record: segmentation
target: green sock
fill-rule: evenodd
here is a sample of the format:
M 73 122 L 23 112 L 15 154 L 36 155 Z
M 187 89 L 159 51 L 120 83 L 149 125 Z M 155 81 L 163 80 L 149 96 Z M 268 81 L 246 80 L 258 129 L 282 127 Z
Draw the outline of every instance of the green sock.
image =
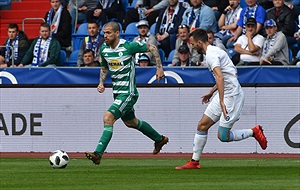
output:
M 100 156 L 102 156 L 104 152 L 112 137 L 113 133 L 113 126 L 104 126 L 104 129 L 101 137 L 96 148 L 95 152 L 98 152 Z
M 151 127 L 152 126 L 145 121 L 139 120 L 138 119 L 138 123 L 137 130 L 138 130 L 151 139 L 156 142 L 160 142 L 162 139 L 162 135 L 159 134 L 156 130 Z

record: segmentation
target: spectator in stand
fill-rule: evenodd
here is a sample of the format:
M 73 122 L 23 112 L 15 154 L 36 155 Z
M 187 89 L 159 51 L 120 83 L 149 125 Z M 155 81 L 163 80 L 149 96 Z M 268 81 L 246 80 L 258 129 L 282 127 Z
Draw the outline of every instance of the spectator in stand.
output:
M 62 48 L 67 48 L 71 46 L 71 35 L 72 31 L 71 26 L 71 17 L 69 12 L 66 8 L 65 9 L 61 3 L 61 0 L 50 0 L 50 3 L 52 8 L 46 14 L 44 18 L 47 23 L 51 26 L 51 31 L 52 37 L 58 40 Z
M 99 67 L 100 65 L 98 61 L 95 61 L 95 54 L 93 50 L 91 49 L 86 49 L 85 51 L 84 49 L 83 56 L 84 65 L 80 65 L 82 66 L 87 67 Z
M 236 41 L 238 37 L 242 34 L 245 34 L 246 30 L 246 23 L 248 18 L 255 18 L 257 24 L 255 33 L 259 33 L 263 27 L 264 22 L 266 18 L 266 13 L 265 9 L 261 6 L 257 4 L 257 0 L 245 0 L 248 6 L 242 9 L 239 19 L 237 23 L 238 28 L 237 28 L 233 37 L 229 39 L 229 42 Z
M 297 43 L 296 42 L 296 39 L 294 38 L 295 20 L 293 19 L 293 15 L 292 11 L 288 6 L 284 4 L 284 0 L 273 0 L 274 7 L 267 12 L 267 19 L 272 19 L 275 21 L 276 21 L 278 31 L 282 31 L 282 32 L 286 37 L 290 49 L 292 49 L 293 44 Z
M 142 20 L 138 22 L 136 26 L 137 26 L 139 34 L 138 36 L 133 39 L 133 41 L 142 43 L 146 43 L 151 44 L 157 47 L 157 41 L 154 35 L 150 33 L 150 28 L 147 20 Z M 135 54 L 135 58 L 137 65 L 139 62 L 139 58 L 140 58 L 142 54 L 146 54 L 147 56 L 150 60 L 150 65 L 155 65 L 155 60 L 151 53 L 152 52 L 145 52 L 143 53 L 137 53 Z
M 158 18 L 158 19 L 155 30 L 156 37 L 159 44 L 159 48 L 163 49 L 166 55 L 168 55 L 171 51 L 171 50 L 175 49 L 175 44 L 177 36 L 178 27 L 182 21 L 182 16 L 186 9 L 180 4 L 179 5 L 178 0 L 168 0 L 169 4 L 169 6 L 165 8 L 167 9 L 162 9 Z
M 178 50 L 178 56 L 179 60 L 174 66 L 186 67 L 187 66 L 197 66 L 196 64 L 191 61 L 190 56 L 190 50 L 188 46 L 186 45 L 181 45 Z
M 4 42 L 4 46 L 1 50 L 0 60 L 2 60 L 3 61 L 0 67 L 10 67 L 12 66 L 17 67 L 20 63 L 27 50 L 29 45 L 28 43 L 28 39 L 26 35 L 23 31 L 19 31 L 19 28 L 17 24 L 13 23 L 12 23 L 8 25 L 8 37 L 5 43 Z M 11 46 L 13 49 L 13 55 L 12 53 L 12 49 L 6 46 Z M 12 59 L 14 59 L 14 65 L 12 65 Z
M 234 49 L 235 52 L 240 54 L 240 63 L 234 62 L 235 66 L 236 64 L 253 65 L 258 65 L 260 61 L 262 48 L 263 48 L 264 38 L 264 37 L 259 34 L 257 34 L 257 23 L 255 19 L 253 18 L 248 18 L 246 24 L 246 33 L 240 36 L 235 44 Z
M 203 0 L 204 4 L 208 5 L 207 6 L 211 7 L 211 8 L 214 12 L 216 20 L 217 21 L 218 21 L 221 15 L 224 10 L 229 4 L 228 0 Z
M 122 6 L 122 4 L 121 0 L 116 0 L 112 1 L 108 0 L 98 0 L 97 4 L 95 8 L 90 10 L 87 10 L 86 17 L 87 22 L 97 21 L 96 22 L 100 23 L 98 24 L 104 26 L 105 24 L 111 20 L 115 20 L 117 22 L 122 23 L 124 19 L 125 12 Z
M 147 53 L 146 55 L 145 53 L 141 55 L 138 60 L 138 66 L 143 67 L 153 66 L 152 65 L 150 62 L 150 59 L 147 55 Z
M 211 29 L 215 34 L 217 31 L 217 22 L 215 18 L 214 13 L 211 8 L 203 3 L 203 0 L 191 0 L 191 7 L 187 9 L 184 13 L 181 25 L 185 25 L 189 26 L 191 32 L 197 28 L 200 28 L 206 30 Z
M 215 36 L 221 39 L 223 44 L 228 48 L 234 48 L 232 40 L 231 42 L 227 41 L 232 37 L 233 37 L 238 26 L 237 25 L 242 8 L 240 6 L 240 0 L 229 0 L 229 4 L 231 4 L 225 8 L 218 22 L 220 30 L 219 32 L 215 34 Z
M 94 21 L 92 21 L 88 23 L 88 32 L 89 36 L 85 37 L 84 40 L 82 40 L 81 46 L 78 55 L 77 66 L 80 67 L 80 66 L 84 66 L 83 53 L 86 49 L 90 49 L 93 50 L 94 54 L 95 62 L 99 62 L 100 55 L 99 54 L 101 46 L 102 45 L 104 41 L 103 37 L 101 37 L 100 32 L 100 28 L 98 23 Z
M 47 23 L 42 23 L 40 26 L 40 35 L 38 38 L 34 39 L 28 51 L 27 51 L 18 67 L 24 67 L 22 66 L 31 67 L 52 67 L 59 66 L 60 64 L 60 51 L 61 47 L 59 43 L 56 39 L 51 36 L 51 32 L 50 25 Z
M 124 30 L 127 26 L 129 24 L 133 22 L 137 22 L 140 20 L 147 20 L 149 24 L 149 26 L 152 26 L 152 24 L 156 23 L 156 20 L 159 15 L 160 10 L 165 8 L 169 5 L 168 0 L 137 0 L 137 2 L 135 6 L 135 9 L 131 9 L 126 12 L 123 26 Z
M 209 45 L 210 43 L 213 47 L 214 46 L 218 47 L 224 51 L 228 54 L 228 56 L 230 55 L 226 48 L 219 38 L 215 38 L 214 35 L 214 33 L 210 30 L 206 30 L 208 38 Z M 207 66 L 206 60 L 206 56 L 204 54 L 203 57 L 202 65 Z
M 176 41 L 175 50 L 175 52 L 172 60 L 172 64 L 169 66 L 175 66 L 175 64 L 179 62 L 179 59 L 178 50 L 181 45 L 187 45 L 189 48 L 190 55 L 191 61 L 197 65 L 200 63 L 200 55 L 197 51 L 193 49 L 191 43 L 190 45 L 189 35 L 190 31 L 188 26 L 186 25 L 180 25 L 178 28 L 178 37 Z M 202 57 L 202 54 L 201 55 Z
M 299 17 L 300 11 L 300 0 L 285 0 L 285 4 L 291 9 L 293 10 L 293 16 L 294 20 L 297 20 L 298 15 Z
M 277 27 L 276 22 L 272 19 L 268 20 L 266 20 L 264 24 L 267 35 L 267 37 L 264 42 L 262 55 L 260 61 L 259 65 L 288 65 L 289 63 L 289 59 L 288 46 L 285 35 L 281 31 L 277 31 Z
M 80 24 L 84 22 L 86 22 L 86 14 L 88 7 L 88 1 L 90 0 L 70 0 L 68 5 L 70 14 L 72 19 L 71 24 L 72 22 L 72 28 L 74 29 L 76 26 L 76 24 Z M 77 18 L 76 15 L 76 11 L 77 13 Z M 76 2 L 78 3 L 76 6 Z M 73 29 L 72 31 L 74 31 Z

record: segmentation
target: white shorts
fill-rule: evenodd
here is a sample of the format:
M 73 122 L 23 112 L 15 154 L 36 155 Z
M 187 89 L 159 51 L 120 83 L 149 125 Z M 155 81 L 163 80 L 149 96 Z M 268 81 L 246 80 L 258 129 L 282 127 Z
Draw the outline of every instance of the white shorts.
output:
M 235 122 L 239 120 L 241 111 L 244 104 L 244 93 L 242 92 L 238 94 L 237 95 L 224 97 L 224 102 L 226 107 L 227 113 L 228 111 L 226 118 L 224 118 L 221 108 L 219 98 L 219 94 L 216 94 L 211 101 L 205 111 L 204 114 L 210 118 L 215 122 L 220 121 L 219 125 L 223 127 L 230 128 L 234 125 Z

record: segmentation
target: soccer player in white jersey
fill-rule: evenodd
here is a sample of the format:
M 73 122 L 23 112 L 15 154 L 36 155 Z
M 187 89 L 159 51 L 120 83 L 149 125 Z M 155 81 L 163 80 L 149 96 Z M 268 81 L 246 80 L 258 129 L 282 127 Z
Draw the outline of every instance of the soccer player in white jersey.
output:
M 202 103 L 208 103 L 214 92 L 218 91 L 216 95 L 214 96 L 206 109 L 202 118 L 199 122 L 194 139 L 193 152 L 192 159 L 186 164 L 182 166 L 177 166 L 176 169 L 199 169 L 200 167 L 199 161 L 204 147 L 207 141 L 208 129 L 219 120 L 218 137 L 221 142 L 239 141 L 252 136 L 258 141 L 262 149 L 267 149 L 267 140 L 263 133 L 262 127 L 258 125 L 251 129 L 235 130 L 231 130 L 234 124 L 239 118 L 244 102 L 244 94 L 237 77 L 237 70 L 230 59 L 227 53 L 220 48 L 210 45 L 208 41 L 208 37 L 206 31 L 201 29 L 195 29 L 190 35 L 190 42 L 195 50 L 206 55 L 207 66 L 214 76 L 217 84 L 213 86 L 209 93 L 202 96 Z
M 120 30 L 119 24 L 115 22 L 108 22 L 104 28 L 104 36 L 105 44 L 102 45 L 100 52 L 101 59 L 100 82 L 97 88 L 100 93 L 103 93 L 105 89 L 104 83 L 109 71 L 112 79 L 112 86 L 114 99 L 113 103 L 104 115 L 103 119 L 104 125 L 104 129 L 102 135 L 94 152 L 85 152 L 86 157 L 91 160 L 94 164 L 99 165 L 103 154 L 113 135 L 113 125 L 120 117 L 127 127 L 137 129 L 155 142 L 154 147 L 153 154 L 158 154 L 163 146 L 168 142 L 168 137 L 161 135 L 146 122 L 136 118 L 133 107 L 138 98 L 138 92 L 136 87 L 135 70 L 135 63 L 134 54 L 150 51 L 155 59 L 157 68 L 156 75 L 158 82 L 164 77 L 164 73 L 158 50 L 154 45 L 144 43 L 144 44 L 137 42 L 129 42 L 119 38 Z

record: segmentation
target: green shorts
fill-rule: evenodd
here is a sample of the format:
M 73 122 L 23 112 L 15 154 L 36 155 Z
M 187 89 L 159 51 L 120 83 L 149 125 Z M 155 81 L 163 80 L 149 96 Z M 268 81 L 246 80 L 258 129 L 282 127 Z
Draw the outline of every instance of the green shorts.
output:
M 137 102 L 138 96 L 137 96 L 133 94 L 114 94 L 114 100 L 113 104 L 109 107 L 108 111 L 111 113 L 112 113 L 116 120 L 120 118 L 124 121 L 131 120 L 135 118 L 134 109 L 134 104 Z

